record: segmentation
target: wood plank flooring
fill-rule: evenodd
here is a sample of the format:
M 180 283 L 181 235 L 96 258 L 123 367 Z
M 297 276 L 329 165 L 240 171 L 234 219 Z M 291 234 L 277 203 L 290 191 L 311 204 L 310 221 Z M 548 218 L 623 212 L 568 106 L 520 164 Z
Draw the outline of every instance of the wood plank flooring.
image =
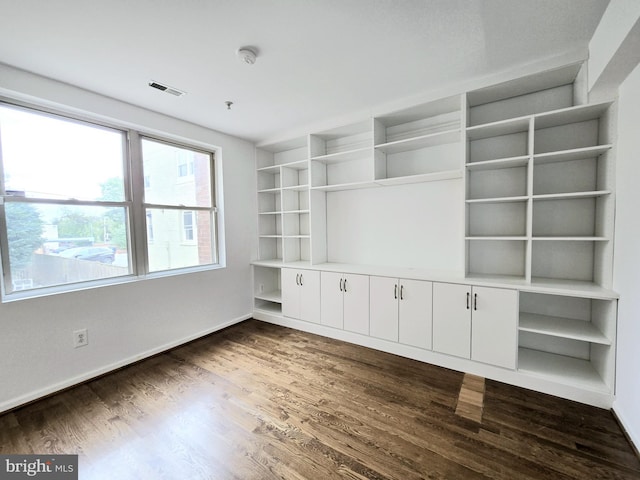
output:
M 464 374 L 337 341 L 251 320 L 54 396 L 0 416 L 0 453 L 78 453 L 81 480 L 312 479 L 387 480 L 436 479 L 640 479 L 640 463 L 610 412 L 488 380 L 483 382 L 484 394 L 480 416 L 456 415 Z M 475 378 L 466 387 L 479 388 L 481 379 Z

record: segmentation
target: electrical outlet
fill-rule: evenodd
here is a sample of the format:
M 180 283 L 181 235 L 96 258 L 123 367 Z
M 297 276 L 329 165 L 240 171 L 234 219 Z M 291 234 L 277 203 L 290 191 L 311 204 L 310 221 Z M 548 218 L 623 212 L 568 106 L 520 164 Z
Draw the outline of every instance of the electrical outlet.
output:
M 73 332 L 74 349 L 75 348 L 77 348 L 88 345 L 88 332 L 86 328 L 82 329 L 80 329 Z

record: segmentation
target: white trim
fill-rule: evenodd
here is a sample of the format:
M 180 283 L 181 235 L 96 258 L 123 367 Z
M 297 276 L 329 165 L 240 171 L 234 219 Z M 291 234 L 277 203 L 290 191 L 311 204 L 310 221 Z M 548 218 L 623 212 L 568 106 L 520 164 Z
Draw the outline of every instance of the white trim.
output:
M 628 439 L 632 444 L 636 452 L 640 452 L 640 433 L 633 430 L 632 426 L 632 422 L 628 421 L 623 408 L 619 408 L 619 401 L 615 400 L 611 409 L 614 413 L 625 432 Z
M 228 321 L 206 330 L 160 346 L 139 354 L 105 366 L 69 379 L 43 388 L 4 402 L 0 404 L 0 414 L 7 411 L 56 393 L 71 387 L 76 386 L 100 376 L 114 371 L 150 357 L 170 350 L 218 331 L 252 318 L 252 314 L 247 314 Z
M 610 409 L 613 401 L 613 395 L 605 392 L 585 389 L 575 385 L 568 385 L 555 382 L 551 380 L 526 374 L 519 371 L 494 366 L 467 359 L 457 357 L 394 342 L 375 338 L 322 325 L 254 310 L 253 318 L 270 323 L 363 346 L 461 372 L 473 374 L 504 383 L 556 396 L 605 409 Z

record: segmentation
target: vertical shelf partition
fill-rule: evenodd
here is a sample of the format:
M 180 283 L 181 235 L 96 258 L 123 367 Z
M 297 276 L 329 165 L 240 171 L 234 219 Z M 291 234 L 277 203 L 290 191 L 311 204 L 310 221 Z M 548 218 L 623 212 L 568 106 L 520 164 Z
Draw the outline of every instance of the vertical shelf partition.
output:
M 499 121 L 467 128 L 467 153 L 465 174 L 466 204 L 466 272 L 468 276 L 481 276 L 507 280 L 517 279 L 526 281 L 530 279 L 530 266 L 528 261 L 530 248 L 530 229 L 529 225 L 530 197 L 531 132 L 533 123 L 529 117 Z
M 265 146 L 257 150 L 257 157 L 259 253 L 257 258 L 261 261 L 282 262 L 310 261 L 309 176 L 308 151 L 307 136 L 289 141 Z
M 499 276 L 534 284 L 550 284 L 558 281 L 610 288 L 611 280 L 613 217 L 613 169 L 608 136 L 610 103 L 573 106 L 573 86 L 560 84 L 567 79 L 558 74 L 549 76 L 550 84 L 543 84 L 538 80 L 531 85 L 541 90 L 525 92 L 529 79 L 468 94 L 468 114 L 466 168 L 466 268 L 468 276 L 494 277 Z M 550 112 L 541 111 L 540 105 L 544 105 Z

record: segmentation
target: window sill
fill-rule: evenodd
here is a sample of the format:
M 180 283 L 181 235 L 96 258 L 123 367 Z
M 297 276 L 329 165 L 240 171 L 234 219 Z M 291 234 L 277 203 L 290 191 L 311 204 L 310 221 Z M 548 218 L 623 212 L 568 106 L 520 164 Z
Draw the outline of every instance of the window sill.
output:
M 121 285 L 162 278 L 224 269 L 227 265 L 221 264 L 191 267 L 153 272 L 141 276 L 132 275 L 80 283 L 74 283 L 70 284 L 16 291 L 9 294 L 2 293 L 2 303 L 12 303 L 12 302 L 45 297 L 62 294 L 78 292 L 99 288 Z

